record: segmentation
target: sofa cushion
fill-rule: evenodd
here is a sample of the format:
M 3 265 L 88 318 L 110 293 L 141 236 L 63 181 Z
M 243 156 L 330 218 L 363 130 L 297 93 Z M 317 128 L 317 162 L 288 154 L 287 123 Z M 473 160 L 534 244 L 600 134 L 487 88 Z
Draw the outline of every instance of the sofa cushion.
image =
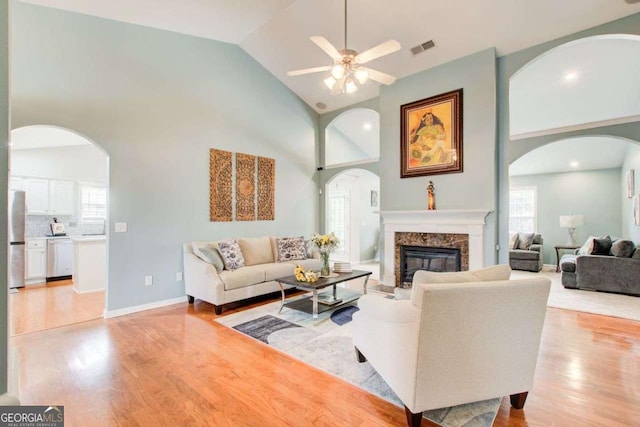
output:
M 237 241 L 234 238 L 226 242 L 218 242 L 218 249 L 222 258 L 224 263 L 225 269 L 230 270 L 235 270 L 239 268 L 244 266 L 244 259 L 240 248 Z
M 631 257 L 635 249 L 635 245 L 632 241 L 628 240 L 620 239 L 613 242 L 610 251 L 611 255 L 618 257 Z
M 535 260 L 533 261 L 539 260 L 540 256 L 540 252 L 534 251 L 517 249 L 515 250 L 511 250 L 509 251 L 509 255 L 510 259 L 529 260 Z
M 633 253 L 631 257 L 631 258 L 636 260 L 640 260 L 640 244 Z
M 305 245 L 303 236 L 297 236 L 293 237 L 280 237 L 276 238 L 276 249 L 277 247 L 276 261 L 281 262 L 295 260 L 303 260 L 307 258 Z
M 194 255 L 195 255 L 203 261 L 210 264 L 215 268 L 218 273 L 224 269 L 224 264 L 222 259 L 217 249 L 217 243 L 197 242 L 192 242 L 192 251 Z
M 231 290 L 250 286 L 261 283 L 265 281 L 265 271 L 259 267 L 253 266 L 246 266 L 233 270 L 225 270 L 219 274 L 220 277 L 224 285 L 225 290 Z
M 265 273 L 265 281 L 271 281 L 282 277 L 289 276 L 293 275 L 295 265 L 287 263 L 277 263 L 268 263 L 255 266 L 255 268 L 261 268 Z
M 525 250 L 529 248 L 531 245 L 533 241 L 534 235 L 534 233 L 524 233 L 520 232 L 522 233 L 518 233 L 518 240 L 517 249 L 521 249 Z
M 237 240 L 240 247 L 246 266 L 269 263 L 275 262 L 275 260 L 269 237 L 265 236 L 266 237 L 248 238 L 241 238 Z
M 593 250 L 595 237 L 593 236 L 589 236 L 585 242 L 580 248 L 578 251 L 578 255 L 590 255 Z
M 473 271 L 449 272 L 435 272 L 420 270 L 414 273 L 411 295 L 412 304 L 417 307 L 421 307 L 424 291 L 428 288 L 428 284 L 451 283 L 478 282 L 509 280 L 512 269 L 507 265 L 496 265 Z
M 309 258 L 304 260 L 298 260 L 288 261 L 282 264 L 288 264 L 292 266 L 292 272 L 294 267 L 298 265 L 302 266 L 306 271 L 312 270 L 315 272 L 319 272 L 322 264 L 321 260 L 314 258 Z
M 594 244 L 593 249 L 591 253 L 593 255 L 609 255 L 612 246 L 612 242 L 610 236 L 606 236 L 601 238 L 594 238 Z

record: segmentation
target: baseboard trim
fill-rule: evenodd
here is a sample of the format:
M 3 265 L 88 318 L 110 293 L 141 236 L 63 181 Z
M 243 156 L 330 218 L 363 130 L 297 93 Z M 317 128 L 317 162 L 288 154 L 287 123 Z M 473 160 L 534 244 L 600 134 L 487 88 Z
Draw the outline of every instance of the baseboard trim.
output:
M 134 313 L 167 306 L 180 303 L 187 302 L 187 295 L 181 297 L 170 299 L 165 300 L 152 303 L 135 306 L 116 310 L 105 310 L 104 315 L 105 318 L 112 318 Z
M 92 290 L 80 291 L 74 286 L 72 286 L 73 291 L 77 294 L 85 294 L 97 292 L 105 292 L 105 290 L 104 288 Z

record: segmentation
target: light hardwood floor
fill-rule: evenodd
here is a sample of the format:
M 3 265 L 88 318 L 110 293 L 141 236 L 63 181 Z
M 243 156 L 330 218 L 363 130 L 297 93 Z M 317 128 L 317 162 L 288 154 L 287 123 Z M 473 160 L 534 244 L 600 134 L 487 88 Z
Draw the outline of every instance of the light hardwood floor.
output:
M 100 318 L 102 317 L 105 304 L 105 295 L 104 291 L 79 294 L 72 290 L 72 280 L 62 280 L 49 282 L 18 289 L 18 293 L 9 293 L 10 329 L 10 336 L 40 331 Z
M 11 338 L 11 344 L 19 353 L 21 369 L 21 401 L 25 404 L 63 404 L 68 426 L 116 425 L 165 426 L 404 426 L 404 410 L 366 392 L 214 322 L 215 315 L 210 304 L 197 301 L 194 306 L 182 304 L 107 320 L 98 320 Z M 548 309 L 535 383 L 523 411 L 509 409 L 508 398 L 503 401 L 495 426 L 632 426 L 640 423 L 640 322 L 556 309 Z M 237 306 L 223 315 L 262 304 L 258 302 L 247 306 Z

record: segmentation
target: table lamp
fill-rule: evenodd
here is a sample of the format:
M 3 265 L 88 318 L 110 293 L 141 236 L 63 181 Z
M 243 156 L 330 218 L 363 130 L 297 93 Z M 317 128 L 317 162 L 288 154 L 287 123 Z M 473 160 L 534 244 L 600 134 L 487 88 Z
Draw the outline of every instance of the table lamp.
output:
M 584 225 L 584 215 L 569 215 L 567 216 L 560 216 L 560 227 L 568 229 L 568 239 L 566 245 L 569 246 L 577 246 L 574 236 L 575 229 Z

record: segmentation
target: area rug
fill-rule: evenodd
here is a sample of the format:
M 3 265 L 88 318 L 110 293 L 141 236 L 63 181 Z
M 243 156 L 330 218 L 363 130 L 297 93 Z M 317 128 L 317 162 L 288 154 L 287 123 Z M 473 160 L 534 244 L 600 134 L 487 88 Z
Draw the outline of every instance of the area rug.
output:
M 291 356 L 353 384 L 403 408 L 403 404 L 368 362 L 358 363 L 356 359 L 351 334 L 351 315 L 359 309 L 354 306 L 346 306 L 331 312 L 322 312 L 316 322 L 306 313 L 285 308 L 282 313 L 277 314 L 281 303 L 277 302 L 216 319 L 214 320 L 273 347 Z M 448 427 L 478 427 L 491 426 L 501 402 L 499 398 L 425 412 L 424 417 L 440 425 Z
M 541 275 L 547 277 L 552 281 L 550 293 L 547 305 L 550 307 L 602 315 L 622 318 L 631 320 L 640 321 L 640 297 L 610 293 L 575 289 L 567 289 L 562 286 L 561 281 L 561 274 L 555 272 L 555 265 L 553 270 L 549 270 L 545 265 L 545 269 L 538 273 L 527 272 L 523 271 L 512 271 L 511 279 L 520 279 L 530 277 L 538 277 Z

